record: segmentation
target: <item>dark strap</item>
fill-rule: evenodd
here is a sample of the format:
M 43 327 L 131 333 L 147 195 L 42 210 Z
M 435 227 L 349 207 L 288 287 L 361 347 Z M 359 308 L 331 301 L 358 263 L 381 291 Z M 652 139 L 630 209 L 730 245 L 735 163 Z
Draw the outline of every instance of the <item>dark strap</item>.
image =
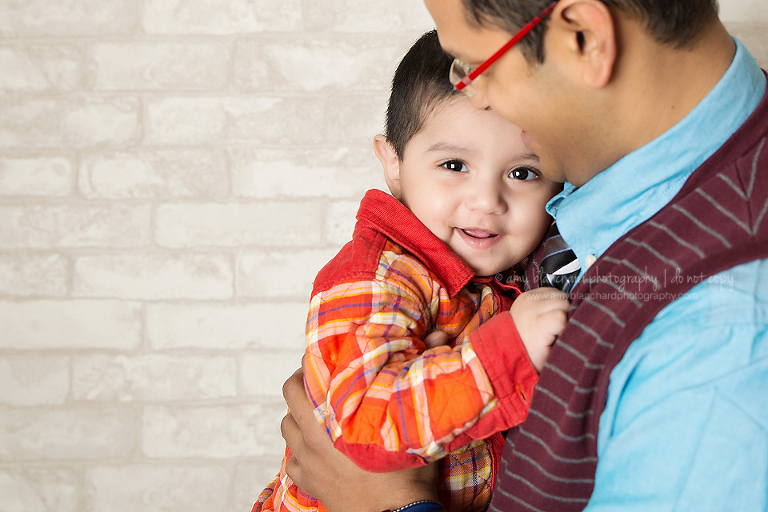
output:
M 557 288 L 567 293 L 571 291 L 580 271 L 580 266 L 575 254 L 560 235 L 556 222 L 553 221 L 546 234 L 543 241 L 536 250 L 531 258 L 526 273 L 526 283 L 528 289 L 545 286 Z

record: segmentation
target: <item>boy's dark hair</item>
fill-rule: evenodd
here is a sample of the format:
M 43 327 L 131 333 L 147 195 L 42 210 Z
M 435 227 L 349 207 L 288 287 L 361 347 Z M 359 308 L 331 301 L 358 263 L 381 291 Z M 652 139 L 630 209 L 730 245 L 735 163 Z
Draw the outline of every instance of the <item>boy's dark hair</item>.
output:
M 402 160 L 405 147 L 412 137 L 421 130 L 428 115 L 438 103 L 460 93 L 453 88 L 449 81 L 448 76 L 452 60 L 441 48 L 436 29 L 426 33 L 414 43 L 399 64 L 392 80 L 390 97 L 386 115 L 385 136 L 397 155 L 398 159 Z
M 659 42 L 681 48 L 691 43 L 705 25 L 717 16 L 718 8 L 717 0 L 600 0 L 604 5 L 622 12 L 628 16 L 645 23 L 647 32 Z M 496 27 L 514 33 L 546 7 L 553 0 L 463 0 L 468 22 L 473 25 Z M 520 44 L 522 52 L 529 61 L 544 62 L 543 38 L 548 19 L 544 21 L 521 40 Z

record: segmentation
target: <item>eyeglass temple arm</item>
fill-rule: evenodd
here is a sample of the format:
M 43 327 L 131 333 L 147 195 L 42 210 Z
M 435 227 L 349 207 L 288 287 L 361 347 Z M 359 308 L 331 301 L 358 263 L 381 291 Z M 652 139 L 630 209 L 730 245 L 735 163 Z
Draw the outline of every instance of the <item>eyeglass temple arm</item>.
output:
M 513 46 L 516 44 L 526 35 L 546 18 L 556 6 L 558 0 L 555 0 L 546 7 L 535 17 L 531 20 L 511 39 L 502 47 L 488 59 L 470 73 L 466 75 L 455 85 L 455 89 L 459 91 L 463 89 L 481 74 Z

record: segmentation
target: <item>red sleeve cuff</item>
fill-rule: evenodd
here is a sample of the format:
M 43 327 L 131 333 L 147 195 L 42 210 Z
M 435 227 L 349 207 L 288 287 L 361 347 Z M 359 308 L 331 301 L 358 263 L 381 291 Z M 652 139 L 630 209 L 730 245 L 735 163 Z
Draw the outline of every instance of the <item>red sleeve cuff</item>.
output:
M 470 341 L 483 367 L 506 414 L 513 414 L 523 420 L 527 414 L 538 378 L 538 374 L 526 351 L 511 315 L 506 311 L 496 315 L 470 334 Z
M 377 445 L 371 444 L 366 444 L 348 443 L 340 436 L 334 444 L 336 448 L 362 469 L 371 472 L 389 472 L 409 468 L 424 466 L 427 462 L 417 455 L 406 453 L 389 451 Z

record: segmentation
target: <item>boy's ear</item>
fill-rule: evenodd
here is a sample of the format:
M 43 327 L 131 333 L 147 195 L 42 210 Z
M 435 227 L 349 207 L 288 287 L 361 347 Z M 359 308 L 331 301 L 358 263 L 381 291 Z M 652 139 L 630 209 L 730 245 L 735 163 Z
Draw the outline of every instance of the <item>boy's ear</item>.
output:
M 400 162 L 394 149 L 384 135 L 380 134 L 375 136 L 373 141 L 374 151 L 381 163 L 383 168 L 385 180 L 390 191 L 395 198 L 401 199 L 400 174 Z
M 583 83 L 593 89 L 603 88 L 610 82 L 617 55 L 617 47 L 615 19 L 607 6 L 599 0 L 561 0 L 556 7 L 548 29 L 556 39 L 547 48 L 567 52 L 572 59 L 570 63 L 576 66 L 576 70 Z

